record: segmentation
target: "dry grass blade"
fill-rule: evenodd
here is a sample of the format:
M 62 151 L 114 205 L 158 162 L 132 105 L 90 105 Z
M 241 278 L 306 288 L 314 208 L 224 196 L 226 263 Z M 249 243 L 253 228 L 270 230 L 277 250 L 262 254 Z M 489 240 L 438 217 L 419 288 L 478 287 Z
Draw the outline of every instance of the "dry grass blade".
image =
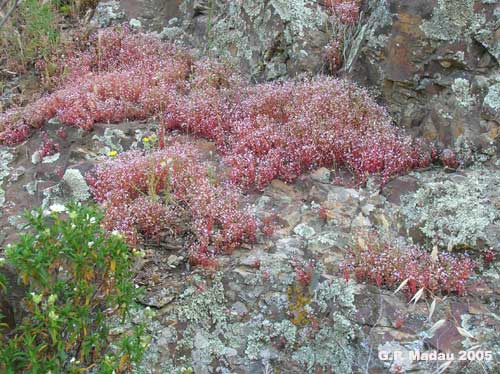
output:
M 461 336 L 472 339 L 475 339 L 473 335 L 466 330 L 462 328 L 457 326 L 457 330 Z
M 430 321 L 434 313 L 436 305 L 436 299 L 434 298 L 429 309 L 429 312 L 428 321 Z
M 469 351 L 473 351 L 482 347 L 482 344 L 478 344 L 476 345 L 475 345 L 471 347 L 468 349 L 466 350 Z
M 0 20 L 0 29 L 1 29 L 13 12 L 17 6 L 19 2 L 19 0 L 15 0 L 13 5 L 12 6 L 7 12 L 5 15 L 1 14 L 2 18 Z M 2 4 L 2 8 L 4 5 L 5 4 Z
M 436 243 L 433 247 L 431 254 L 431 257 L 432 261 L 437 262 L 438 258 L 438 247 Z
M 407 284 L 409 280 L 409 278 L 405 278 L 407 279 L 403 280 L 396 290 L 392 293 L 395 294 L 405 287 L 406 283 Z
M 410 304 L 413 300 L 413 302 L 415 305 L 422 296 L 424 292 L 425 288 L 422 288 L 418 290 L 409 302 Z
M 448 361 L 439 366 L 435 373 L 437 374 L 441 374 L 451 365 L 453 361 Z
M 429 336 L 433 336 L 436 331 L 446 323 L 446 320 L 444 319 L 442 319 L 433 324 L 433 325 L 428 331 L 428 333 L 431 335 Z
M 366 243 L 362 237 L 358 237 L 357 241 L 358 245 L 362 250 L 366 250 L 368 248 Z

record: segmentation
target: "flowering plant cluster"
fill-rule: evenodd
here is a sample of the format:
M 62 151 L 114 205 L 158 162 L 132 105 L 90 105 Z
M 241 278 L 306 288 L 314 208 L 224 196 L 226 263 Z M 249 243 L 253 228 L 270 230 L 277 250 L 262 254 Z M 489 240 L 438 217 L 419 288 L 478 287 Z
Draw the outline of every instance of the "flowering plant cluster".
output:
M 126 234 L 131 242 L 142 238 L 160 238 L 164 234 L 192 236 L 193 262 L 205 262 L 216 252 L 233 250 L 241 241 L 254 238 L 256 224 L 252 216 L 238 208 L 240 197 L 237 186 L 247 189 L 263 189 L 275 178 L 290 182 L 308 170 L 322 166 L 347 168 L 362 182 L 369 174 L 382 173 L 382 184 L 392 175 L 428 165 L 431 161 L 430 153 L 420 144 L 393 126 L 387 112 L 375 103 L 366 91 L 347 81 L 325 77 L 284 82 L 251 85 L 225 65 L 209 59 L 195 60 L 188 52 L 149 35 L 133 32 L 126 28 L 112 28 L 99 31 L 89 38 L 86 48 L 76 45 L 67 51 L 64 61 L 65 67 L 59 66 L 58 89 L 25 108 L 10 110 L 0 116 L 0 144 L 15 144 L 25 139 L 32 128 L 41 128 L 49 118 L 55 117 L 63 124 L 90 130 L 96 122 L 116 122 L 160 116 L 162 124 L 158 137 L 159 150 L 135 151 L 123 154 L 98 167 L 93 175 L 88 178 L 95 197 L 106 209 L 105 225 Z M 165 134 L 172 129 L 213 140 L 229 170 L 230 184 L 210 177 L 192 147 L 176 145 L 165 148 Z M 46 142 L 47 153 L 53 152 L 57 148 Z M 345 7 L 336 1 L 332 6 L 339 11 Z M 60 137 L 65 138 L 65 130 L 59 130 Z
M 360 13 L 360 5 L 358 0 L 326 0 L 325 4 L 328 11 L 334 15 L 337 20 L 343 24 L 349 25 L 353 25 L 357 23 L 359 19 Z
M 44 131 L 42 134 L 42 142 L 38 151 L 41 159 L 42 159 L 48 156 L 51 156 L 59 152 L 60 152 L 60 145 L 53 140 L 49 138 L 48 134 Z
M 92 37 L 86 50 L 68 49 L 66 56 L 60 60 L 64 67 L 57 69 L 62 72 L 57 90 L 24 108 L 12 109 L 0 115 L 0 144 L 14 145 L 25 139 L 29 134 L 29 128 L 41 128 L 47 120 L 55 117 L 64 124 L 90 130 L 96 122 L 118 122 L 128 119 L 145 119 L 157 113 L 168 100 L 175 98 L 175 91 L 179 90 L 190 74 L 191 56 L 182 50 L 151 36 L 131 33 L 127 28 L 113 28 L 100 31 Z
M 313 260 L 305 261 L 301 261 L 295 257 L 291 259 L 290 263 L 295 273 L 296 279 L 303 287 L 307 287 L 311 282 L 316 266 L 315 262 Z
M 118 155 L 109 161 L 98 166 L 87 178 L 95 199 L 105 207 L 104 225 L 109 230 L 116 230 L 125 235 L 131 243 L 144 239 L 154 239 L 158 241 L 181 236 L 190 242 L 190 263 L 208 265 L 216 253 L 223 252 L 230 252 L 244 241 L 250 241 L 254 239 L 257 224 L 252 214 L 241 208 L 242 198 L 237 188 L 216 178 L 207 163 L 203 163 L 193 146 L 178 143 L 170 145 L 163 149 L 155 149 L 148 151 L 129 151 Z
M 187 52 L 148 35 L 132 32 L 125 28 L 113 28 L 100 31 L 90 39 L 88 49 L 68 50 L 66 73 L 61 76 L 59 89 L 21 110 L 11 110 L 0 118 L 4 131 L 0 132 L 0 143 L 11 144 L 18 142 L 28 135 L 30 128 L 40 128 L 49 118 L 56 117 L 64 124 L 89 129 L 97 122 L 118 122 L 128 119 L 143 119 L 162 114 L 165 130 L 179 129 L 214 141 L 231 169 L 231 181 L 244 187 L 262 189 L 274 178 L 291 181 L 304 172 L 319 166 L 345 166 L 362 181 L 368 174 L 381 172 L 385 181 L 389 176 L 427 165 L 432 161 L 428 152 L 423 150 L 422 146 L 393 126 L 387 113 L 370 98 L 368 92 L 347 81 L 323 77 L 301 81 L 250 85 L 223 64 L 207 59 L 197 61 Z
M 405 172 L 413 168 L 424 167 L 430 164 L 432 158 L 419 142 L 412 139 L 393 126 L 387 113 L 371 99 L 366 91 L 347 81 L 323 77 L 310 80 L 270 83 L 241 87 L 230 90 L 222 88 L 191 92 L 167 108 L 164 125 L 169 129 L 178 129 L 207 138 L 215 142 L 225 161 L 231 168 L 231 181 L 244 187 L 262 189 L 276 178 L 289 182 L 308 170 L 322 166 L 347 167 L 360 180 L 373 173 L 382 173 L 384 182 L 392 175 Z
M 347 280 L 352 272 L 358 281 L 366 281 L 370 283 L 391 288 L 397 288 L 404 283 L 403 292 L 411 298 L 418 290 L 423 289 L 430 293 L 443 292 L 449 293 L 454 292 L 461 296 L 466 290 L 466 284 L 473 272 L 476 265 L 474 261 L 466 255 L 454 255 L 448 252 L 438 254 L 434 256 L 426 251 L 416 246 L 402 248 L 382 240 L 375 236 L 371 236 L 369 243 L 362 242 L 350 250 L 349 259 L 339 267 Z

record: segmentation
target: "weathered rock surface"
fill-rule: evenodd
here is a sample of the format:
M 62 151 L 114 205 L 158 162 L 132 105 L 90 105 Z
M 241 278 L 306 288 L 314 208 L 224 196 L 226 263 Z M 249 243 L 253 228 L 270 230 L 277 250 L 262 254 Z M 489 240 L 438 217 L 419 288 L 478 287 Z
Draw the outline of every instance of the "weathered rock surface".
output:
M 147 0 L 138 1 L 129 0 L 118 2 L 108 2 L 98 8 L 94 17 L 95 22 L 101 25 L 122 21 L 118 14 L 126 15 L 129 20 L 139 21 L 146 30 L 159 32 L 162 38 L 186 45 L 203 53 L 217 56 L 236 65 L 241 73 L 258 80 L 271 79 L 308 72 L 325 71 L 325 63 L 322 56 L 331 36 L 326 30 L 326 14 L 323 6 L 318 3 L 305 0 L 286 1 L 282 0 L 259 0 L 239 2 L 200 0 L 173 0 L 169 1 Z
M 363 36 L 365 40 L 358 54 L 350 76 L 364 85 L 373 87 L 387 105 L 396 122 L 416 135 L 461 151 L 466 155 L 470 149 L 489 154 L 497 152 L 499 142 L 500 110 L 500 4 L 496 1 L 466 0 L 421 0 L 417 1 L 379 0 L 367 0 L 364 6 L 367 12 L 366 25 Z
M 407 219 L 407 212 L 418 213 L 418 208 L 407 202 L 428 195 L 420 193 L 433 184 L 450 184 L 449 191 L 462 191 L 463 196 L 433 198 L 438 213 L 439 204 L 454 201 L 472 214 L 463 217 L 445 209 L 442 216 L 457 227 L 480 228 L 482 240 L 478 243 L 469 242 L 466 250 L 478 259 L 481 246 L 500 250 L 499 217 L 492 217 L 488 231 L 473 225 L 478 201 L 500 208 L 500 192 L 493 181 L 500 172 L 497 166 L 449 173 L 437 168 L 392 179 L 382 192 L 376 187 L 357 187 L 343 172 L 323 168 L 300 178 L 293 185 L 274 180 L 260 196 L 254 196 L 254 211 L 260 217 L 274 213 L 274 233 L 269 237 L 259 234 L 256 242 L 220 258 L 218 272 L 189 268 L 183 243 L 161 243 L 159 247 L 145 246 L 145 257 L 137 259 L 135 282 L 146 291 L 139 301 L 143 306 L 130 323 L 145 322 L 152 339 L 139 373 L 177 373 L 183 367 L 196 373 L 257 373 L 264 372 L 305 373 L 314 365 L 348 374 L 351 363 L 357 371 L 384 372 L 397 368 L 424 373 L 437 370 L 439 362 L 416 362 L 403 358 L 398 361 L 383 361 L 378 358 L 379 352 L 420 350 L 424 352 L 441 351 L 455 354 L 479 343 L 488 350 L 498 352 L 498 321 L 495 317 L 500 295 L 498 291 L 498 261 L 478 270 L 467 294 L 461 297 L 436 295 L 435 311 L 429 321 L 430 298 L 409 305 L 405 296 L 370 285 L 343 282 L 338 266 L 357 231 L 377 229 L 397 240 L 413 240 L 430 247 L 431 241 L 421 222 Z M 58 123 L 46 126 L 49 136 L 61 145 L 60 156 L 52 162 L 32 164 L 31 155 L 42 142 L 38 133 L 17 148 L 4 148 L 5 155 L 3 186 L 7 201 L 0 221 L 5 235 L 1 247 L 18 236 L 19 215 L 24 208 L 61 202 L 71 198 L 86 198 L 88 193 L 80 178 L 112 150 L 124 151 L 142 146 L 140 140 L 153 124 L 133 122 L 117 125 L 97 125 L 94 133 L 84 133 L 68 127 L 65 139 L 57 138 Z M 12 324 L 22 308 L 14 300 L 5 299 L 2 308 Z M 449 372 L 473 373 L 478 363 L 454 361 Z M 311 269 L 310 283 L 303 286 L 298 269 Z M 432 335 L 431 327 L 441 319 L 448 321 Z M 113 337 L 125 333 L 130 326 L 116 326 Z M 495 373 L 494 362 L 485 362 L 485 372 Z M 474 339 L 463 337 L 457 327 L 470 332 Z M 481 187 L 469 192 L 466 180 Z M 206 142 L 199 142 L 201 149 L 210 149 Z
M 487 158 L 498 151 L 500 116 L 500 6 L 497 1 L 481 0 L 428 0 L 410 1 L 388 0 L 363 0 L 361 24 L 349 38 L 343 52 L 344 66 L 341 73 L 373 89 L 387 106 L 397 123 L 417 136 L 421 136 L 442 146 L 458 150 L 463 159 L 470 159 L 472 150 Z M 100 25 L 123 21 L 123 15 L 134 22 L 138 21 L 146 29 L 158 32 L 164 38 L 231 61 L 240 71 L 257 80 L 272 79 L 304 73 L 326 72 L 325 48 L 334 36 L 326 26 L 327 16 L 323 2 L 308 1 L 258 0 L 243 2 L 225 2 L 204 0 L 140 1 L 128 0 L 120 2 L 106 2 L 99 7 L 94 17 Z
M 454 373 L 498 373 L 499 334 L 498 309 L 498 260 L 478 269 L 466 296 L 436 295 L 435 313 L 430 317 L 431 297 L 410 305 L 404 296 L 368 284 L 343 283 L 338 266 L 357 231 L 378 230 L 396 240 L 413 241 L 430 248 L 438 232 L 440 250 L 468 251 L 476 259 L 485 247 L 500 251 L 500 190 L 498 186 L 500 171 L 493 147 L 498 145 L 500 78 L 499 3 L 486 0 L 420 0 L 416 1 L 366 0 L 364 23 L 347 61 L 351 77 L 376 90 L 398 122 L 416 135 L 459 149 L 466 157 L 469 149 L 477 150 L 480 156 L 493 156 L 489 165 L 451 172 L 436 168 L 392 179 L 381 192 L 378 188 L 354 186 L 344 171 L 321 168 L 289 185 L 276 180 L 254 202 L 254 211 L 259 218 L 273 212 L 275 229 L 271 237 L 259 236 L 256 242 L 221 258 L 216 272 L 190 268 L 182 242 L 161 242 L 159 247 L 144 247 L 145 258 L 137 258 L 135 283 L 146 291 L 139 301 L 143 306 L 130 323 L 145 322 L 152 339 L 139 373 L 311 373 L 313 365 L 325 367 L 324 372 L 348 373 L 351 365 L 359 372 L 379 373 L 405 371 L 420 373 L 437 372 L 442 362 L 410 361 L 407 355 L 397 360 L 379 360 L 379 352 L 438 351 L 455 354 L 476 345 L 495 354 L 493 361 L 453 361 L 448 371 Z M 238 63 L 250 75 L 261 80 L 322 70 L 322 49 L 329 39 L 323 29 L 321 8 L 305 7 L 305 1 L 258 0 L 240 2 L 130 0 L 102 2 L 93 20 L 100 26 L 129 20 L 132 26 L 157 31 L 165 38 L 210 51 Z M 116 125 L 97 125 L 94 133 L 84 133 L 68 127 L 65 139 L 56 135 L 60 125 L 53 123 L 44 128 L 61 146 L 59 155 L 42 160 L 33 156 L 42 141 L 38 132 L 20 146 L 0 149 L 0 249 L 18 237 L 22 224 L 21 211 L 70 199 L 87 200 L 90 193 L 81 177 L 112 150 L 120 152 L 139 147 L 142 136 L 154 124 L 133 122 Z M 23 307 L 15 303 L 22 291 L 0 300 L 2 310 L 12 325 Z M 302 285 L 297 268 L 312 266 L 311 283 Z M 129 326 L 117 326 L 112 335 L 124 334 Z M 431 327 L 441 320 L 446 321 L 433 331 Z M 200 141 L 200 147 L 207 150 L 211 145 Z

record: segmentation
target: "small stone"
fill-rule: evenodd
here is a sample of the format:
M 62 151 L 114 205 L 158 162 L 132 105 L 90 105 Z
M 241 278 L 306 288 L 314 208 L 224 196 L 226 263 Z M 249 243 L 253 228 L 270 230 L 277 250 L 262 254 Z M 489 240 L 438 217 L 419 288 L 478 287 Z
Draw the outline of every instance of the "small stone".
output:
M 138 29 L 142 27 L 142 24 L 140 20 L 133 18 L 129 21 L 130 26 L 133 28 L 134 28 Z
M 170 255 L 167 260 L 167 263 L 170 268 L 175 268 L 181 263 L 182 259 L 183 258 L 175 255 Z
M 31 158 L 31 162 L 36 165 L 42 161 L 42 159 L 41 155 L 39 151 L 36 151 L 32 154 Z
M 52 117 L 54 118 L 49 119 L 47 123 L 49 125 L 53 125 L 55 126 L 60 125 L 62 124 L 60 120 L 56 117 Z
M 60 156 L 60 153 L 56 153 L 53 155 L 44 157 L 42 161 L 42 163 L 52 163 L 58 160 Z
M 63 176 L 63 180 L 69 187 L 74 198 L 79 201 L 83 201 L 89 199 L 91 195 L 90 194 L 89 187 L 80 171 L 77 169 L 68 168 L 65 172 Z
M 34 180 L 30 182 L 23 186 L 30 195 L 34 195 L 37 189 L 38 181 L 36 180 Z
M 323 183 L 329 183 L 331 174 L 330 170 L 324 167 L 322 167 L 314 171 L 311 175 L 311 179 L 318 182 Z

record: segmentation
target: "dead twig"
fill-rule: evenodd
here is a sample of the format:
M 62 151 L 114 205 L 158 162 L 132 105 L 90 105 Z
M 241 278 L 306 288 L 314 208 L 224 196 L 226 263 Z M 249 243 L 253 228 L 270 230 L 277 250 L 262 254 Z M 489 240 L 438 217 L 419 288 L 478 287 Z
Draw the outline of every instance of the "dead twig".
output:
M 13 12 L 17 6 L 20 1 L 21 0 L 15 0 L 13 5 L 7 12 L 0 21 L 0 29 L 1 29 Z M 7 0 L 5 3 L 2 3 L 2 7 L 0 9 L 1 9 L 7 4 Z

